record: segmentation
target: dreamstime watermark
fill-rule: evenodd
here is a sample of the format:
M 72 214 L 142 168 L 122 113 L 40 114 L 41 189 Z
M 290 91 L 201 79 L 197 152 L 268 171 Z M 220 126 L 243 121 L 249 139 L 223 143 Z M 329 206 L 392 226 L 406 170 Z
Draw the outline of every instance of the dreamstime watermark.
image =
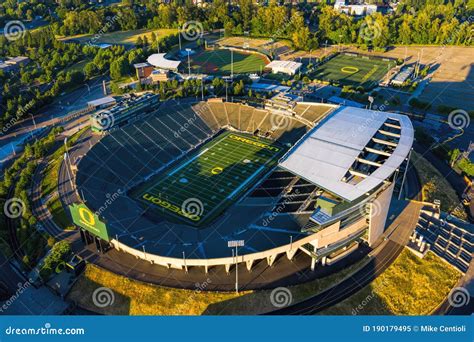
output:
M 382 29 L 381 28 L 378 22 L 365 20 L 361 25 L 359 31 L 359 35 L 364 41 L 369 42 L 374 40 L 381 36 Z
M 448 125 L 453 129 L 464 129 L 468 127 L 470 123 L 470 118 L 469 114 L 465 111 L 461 109 L 457 109 L 449 113 L 448 118 Z
M 27 279 L 29 280 L 23 283 L 18 283 L 18 287 L 16 291 L 10 298 L 6 300 L 0 308 L 0 313 L 2 313 L 6 311 L 21 295 L 22 293 L 32 285 L 32 279 Z
M 187 198 L 182 204 L 181 209 L 183 213 L 187 216 L 196 217 L 201 217 L 204 211 L 204 206 L 202 202 L 202 201 L 197 198 Z
M 181 32 L 184 38 L 189 41 L 194 41 L 198 39 L 202 38 L 204 30 L 201 22 L 192 20 L 193 21 L 188 21 L 183 24 L 181 28 Z
M 293 296 L 291 292 L 288 288 L 284 287 L 277 287 L 271 291 L 270 297 L 270 301 L 273 306 L 277 308 L 281 308 L 289 306 L 293 301 Z
M 262 221 L 262 226 L 267 227 L 275 218 L 275 217 L 283 211 L 289 203 L 293 201 L 294 197 L 298 196 L 300 192 L 297 188 L 294 193 L 288 195 L 283 202 L 279 203 L 278 205 L 274 207 L 271 214 Z
M 358 137 L 361 133 L 365 131 L 370 127 L 371 127 L 373 122 L 378 120 L 379 116 L 381 115 L 381 111 L 370 111 L 370 115 L 366 117 L 366 119 L 362 121 L 360 125 L 357 125 L 356 129 L 352 129 L 352 137 Z
M 177 139 L 179 139 L 183 133 L 188 132 L 188 130 L 193 123 L 199 118 L 195 112 L 193 115 L 193 117 L 188 118 L 174 133 L 174 137 Z
M 104 203 L 95 213 L 97 216 L 101 216 L 110 205 L 121 196 L 124 194 L 122 190 L 120 189 L 117 190 L 117 191 L 112 194 L 108 193 L 106 194 L 106 198 L 107 198 Z
M 4 35 L 8 41 L 15 41 L 22 38 L 25 34 L 26 30 L 26 28 L 22 21 L 16 20 L 12 20 L 14 21 L 8 21 L 4 27 Z
M 195 298 L 197 296 L 208 288 L 212 281 L 210 278 L 207 278 L 206 280 L 200 283 L 198 282 L 195 283 L 195 288 L 193 291 L 187 298 L 183 304 L 185 306 L 190 305 L 191 303 Z
M 5 329 L 5 334 L 8 335 L 85 335 L 85 328 L 53 328 L 50 323 L 45 323 L 43 327 L 37 328 L 17 328 L 10 326 Z
M 280 115 L 279 114 L 271 113 L 270 121 L 273 130 L 282 129 L 288 128 L 290 126 L 291 120 L 289 116 L 284 114 Z
M 9 199 L 4 203 L 4 207 L 3 209 L 4 213 L 8 218 L 15 219 L 21 216 L 24 212 L 26 208 L 26 207 L 25 203 L 20 199 L 15 197 Z
M 378 216 L 382 211 L 383 210 L 383 206 L 381 202 L 377 199 L 375 199 L 375 200 L 369 203 L 364 204 L 366 205 L 362 205 L 359 207 L 360 213 L 364 216 L 369 215 L 371 219 Z M 369 212 L 367 214 L 367 208 L 369 208 Z
M 106 17 L 106 23 L 102 27 L 97 33 L 93 35 L 93 37 L 86 42 L 85 45 L 91 46 L 95 46 L 102 36 L 111 30 L 114 26 L 117 20 L 121 18 L 122 17 L 122 13 L 120 12 L 118 13 L 112 17 Z
M 30 100 L 26 105 L 22 107 L 18 110 L 16 115 L 13 117 L 6 123 L 4 125 L 0 131 L 0 134 L 3 135 L 7 133 L 10 129 L 12 127 L 21 119 L 22 119 L 25 114 L 32 108 L 34 104 L 34 100 Z
M 99 287 L 93 292 L 92 296 L 92 300 L 94 305 L 99 308 L 103 308 L 114 305 L 115 300 L 115 295 L 113 291 L 109 288 L 105 287 Z
M 115 118 L 113 114 L 113 113 L 108 110 L 105 110 L 99 113 L 98 113 L 95 120 L 100 126 L 103 130 L 107 130 L 113 127 L 115 123 Z
M 353 315 L 357 315 L 364 310 L 367 305 L 375 298 L 378 296 L 377 293 L 378 289 L 382 287 L 386 287 L 388 285 L 382 280 L 380 284 L 373 286 L 372 291 L 365 297 L 362 300 L 357 306 L 352 309 L 351 314 Z
M 451 290 L 448 296 L 448 301 L 451 307 L 457 308 L 468 305 L 470 301 L 470 294 L 468 290 L 466 288 L 462 287 L 456 287 Z

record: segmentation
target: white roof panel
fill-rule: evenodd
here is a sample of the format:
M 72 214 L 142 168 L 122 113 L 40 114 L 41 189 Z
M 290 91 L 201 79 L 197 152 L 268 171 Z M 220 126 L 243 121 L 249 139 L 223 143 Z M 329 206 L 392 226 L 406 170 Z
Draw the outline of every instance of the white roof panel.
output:
M 150 55 L 147 59 L 147 62 L 154 66 L 159 68 L 173 70 L 177 69 L 181 62 L 179 61 L 170 60 L 165 58 L 166 53 L 159 53 L 155 54 Z
M 354 200 L 378 186 L 396 170 L 407 156 L 412 146 L 414 134 L 412 124 L 408 117 L 398 114 L 375 111 L 352 107 L 341 107 L 309 132 L 303 138 L 280 162 L 280 166 L 329 191 L 349 201 Z M 347 183 L 342 180 L 358 156 L 388 118 L 392 118 L 400 122 L 401 134 L 397 147 L 388 159 L 370 175 L 356 184 Z

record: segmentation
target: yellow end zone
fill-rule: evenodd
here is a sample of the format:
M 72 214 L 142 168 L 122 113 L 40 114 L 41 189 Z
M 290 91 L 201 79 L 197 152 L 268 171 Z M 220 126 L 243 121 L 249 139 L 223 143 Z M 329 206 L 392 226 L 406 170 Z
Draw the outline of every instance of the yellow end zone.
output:
M 183 211 L 181 207 L 177 206 L 159 198 L 152 195 L 148 193 L 145 193 L 141 198 L 153 204 L 157 205 L 178 215 L 186 218 L 196 222 L 200 220 L 201 216 Z
M 242 142 L 259 147 L 265 148 L 272 151 L 278 152 L 280 149 L 276 147 L 265 143 L 259 142 L 249 139 L 232 134 L 231 135 L 230 133 L 229 138 Z

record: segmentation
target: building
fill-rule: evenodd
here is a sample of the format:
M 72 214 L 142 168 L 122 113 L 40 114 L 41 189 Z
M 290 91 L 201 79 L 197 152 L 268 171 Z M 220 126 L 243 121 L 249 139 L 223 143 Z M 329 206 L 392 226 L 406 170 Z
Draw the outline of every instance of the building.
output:
M 336 0 L 334 7 L 334 9 L 342 13 L 345 13 L 349 15 L 362 16 L 371 14 L 377 12 L 378 6 L 376 5 L 366 4 L 362 2 L 357 4 L 346 4 L 348 0 Z
M 412 67 L 406 67 L 406 66 L 402 68 L 400 72 L 396 74 L 396 75 L 390 82 L 392 85 L 401 86 L 413 75 L 415 69 L 411 66 Z
M 179 66 L 181 62 L 179 61 L 170 60 L 166 58 L 165 57 L 166 53 L 156 53 L 158 54 L 154 54 L 150 55 L 147 59 L 147 62 L 151 65 L 159 69 L 169 70 L 172 71 L 177 72 Z
M 239 263 L 249 271 L 260 261 L 272 266 L 281 257 L 293 258 L 299 251 L 311 258 L 311 267 L 330 265 L 349 255 L 363 245 L 365 249 L 375 248 L 384 237 L 385 226 L 392 197 L 403 188 L 414 136 L 414 131 L 410 119 L 403 115 L 357 108 L 299 101 L 281 93 L 274 101 L 292 106 L 291 110 L 272 110 L 217 100 L 186 106 L 159 108 L 157 114 L 143 122 L 135 122 L 109 134 L 81 159 L 76 179 L 91 213 L 97 211 L 109 194 L 117 192 L 133 175 L 135 187 L 158 175 L 179 157 L 192 152 L 230 126 L 232 132 L 243 132 L 273 140 L 277 146 L 286 146 L 284 154 L 275 161 L 275 166 L 241 194 L 235 203 L 225 208 L 225 215 L 217 215 L 213 220 L 199 228 L 199 234 L 194 233 L 196 228 L 186 223 L 169 220 L 160 211 L 143 216 L 141 204 L 123 195 L 100 213 L 110 233 L 107 241 L 116 248 L 153 264 L 187 271 L 191 267 L 202 267 L 206 273 L 210 267 L 224 267 L 227 272 L 237 261 L 221 236 L 245 241 L 245 248 L 239 249 Z M 94 177 L 95 184 L 89 181 L 89 172 L 97 163 L 96 157 L 104 147 L 115 150 L 106 165 L 102 165 Z M 157 201 L 160 207 L 178 212 L 181 208 L 166 201 Z M 117 214 L 134 221 L 125 232 Z M 153 225 L 153 233 L 142 228 Z M 122 182 L 110 182 L 111 177 Z M 181 236 L 179 242 L 173 236 Z M 172 148 L 176 153 L 167 153 Z
M 271 110 L 282 111 L 286 111 L 292 113 L 294 108 L 298 102 L 302 101 L 304 99 L 300 96 L 296 95 L 285 92 L 280 92 L 265 102 L 265 109 Z
M 414 136 L 414 131 L 410 120 L 407 116 L 383 112 L 370 112 L 364 109 L 342 107 L 321 125 L 317 126 L 302 139 L 280 162 L 280 167 L 300 176 L 320 188 L 320 195 L 317 199 L 316 210 L 311 214 L 309 223 L 302 230 L 316 233 L 307 250 L 318 257 L 330 254 L 338 246 L 346 244 L 358 234 L 366 234 L 369 245 L 373 245 L 383 233 L 390 203 L 395 188 L 403 185 Z
M 111 96 L 107 96 L 99 99 L 87 102 L 87 106 L 92 109 L 97 110 L 102 109 L 115 105 L 117 102 L 115 98 Z
M 0 70 L 1 70 L 5 73 L 7 73 L 17 71 L 22 67 L 27 65 L 30 61 L 31 60 L 27 57 L 22 56 L 19 56 L 15 57 L 9 58 L 5 60 L 0 60 Z
M 138 80 L 140 80 L 149 77 L 155 68 L 154 67 L 154 66 L 146 62 L 142 63 L 138 63 L 133 65 L 136 71 L 136 73 Z
M 302 63 L 290 61 L 284 61 L 276 60 L 269 63 L 269 64 L 265 66 L 265 69 L 270 69 L 272 73 L 281 73 L 289 75 L 295 75 L 300 69 L 302 65 Z
M 145 93 L 144 95 L 138 96 L 132 94 L 123 98 L 116 103 L 112 108 L 103 110 L 100 111 L 91 115 L 91 128 L 93 132 L 104 133 L 110 130 L 127 124 L 133 121 L 142 114 L 149 112 L 158 104 L 159 100 L 158 95 L 151 93 Z

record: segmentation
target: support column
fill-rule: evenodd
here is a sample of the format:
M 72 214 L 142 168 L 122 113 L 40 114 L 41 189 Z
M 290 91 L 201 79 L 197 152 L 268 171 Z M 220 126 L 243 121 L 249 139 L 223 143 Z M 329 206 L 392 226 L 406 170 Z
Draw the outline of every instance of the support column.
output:
M 205 274 L 208 274 L 209 269 L 208 265 L 206 265 L 204 266 L 205 272 Z
M 251 272 L 252 267 L 254 263 L 254 260 L 250 260 L 246 261 L 246 267 L 249 272 Z
M 402 180 L 402 182 L 399 193 L 398 199 L 400 200 L 404 185 L 407 172 L 409 165 L 411 155 L 412 151 L 412 148 L 409 153 L 407 158 L 407 162 L 405 168 Z
M 291 261 L 295 255 L 298 249 L 293 249 L 295 250 L 290 250 L 286 252 L 286 254 L 287 258 Z
M 231 264 L 226 264 L 225 266 L 225 270 L 228 275 L 230 272 Z
M 326 264 L 327 257 L 323 257 L 321 261 L 322 266 L 325 266 Z
M 314 271 L 315 269 L 316 264 L 316 260 L 317 259 L 313 258 L 311 260 L 311 271 Z
M 267 260 L 268 267 L 269 266 L 271 267 L 273 264 L 277 256 L 278 255 L 272 255 L 266 258 Z

